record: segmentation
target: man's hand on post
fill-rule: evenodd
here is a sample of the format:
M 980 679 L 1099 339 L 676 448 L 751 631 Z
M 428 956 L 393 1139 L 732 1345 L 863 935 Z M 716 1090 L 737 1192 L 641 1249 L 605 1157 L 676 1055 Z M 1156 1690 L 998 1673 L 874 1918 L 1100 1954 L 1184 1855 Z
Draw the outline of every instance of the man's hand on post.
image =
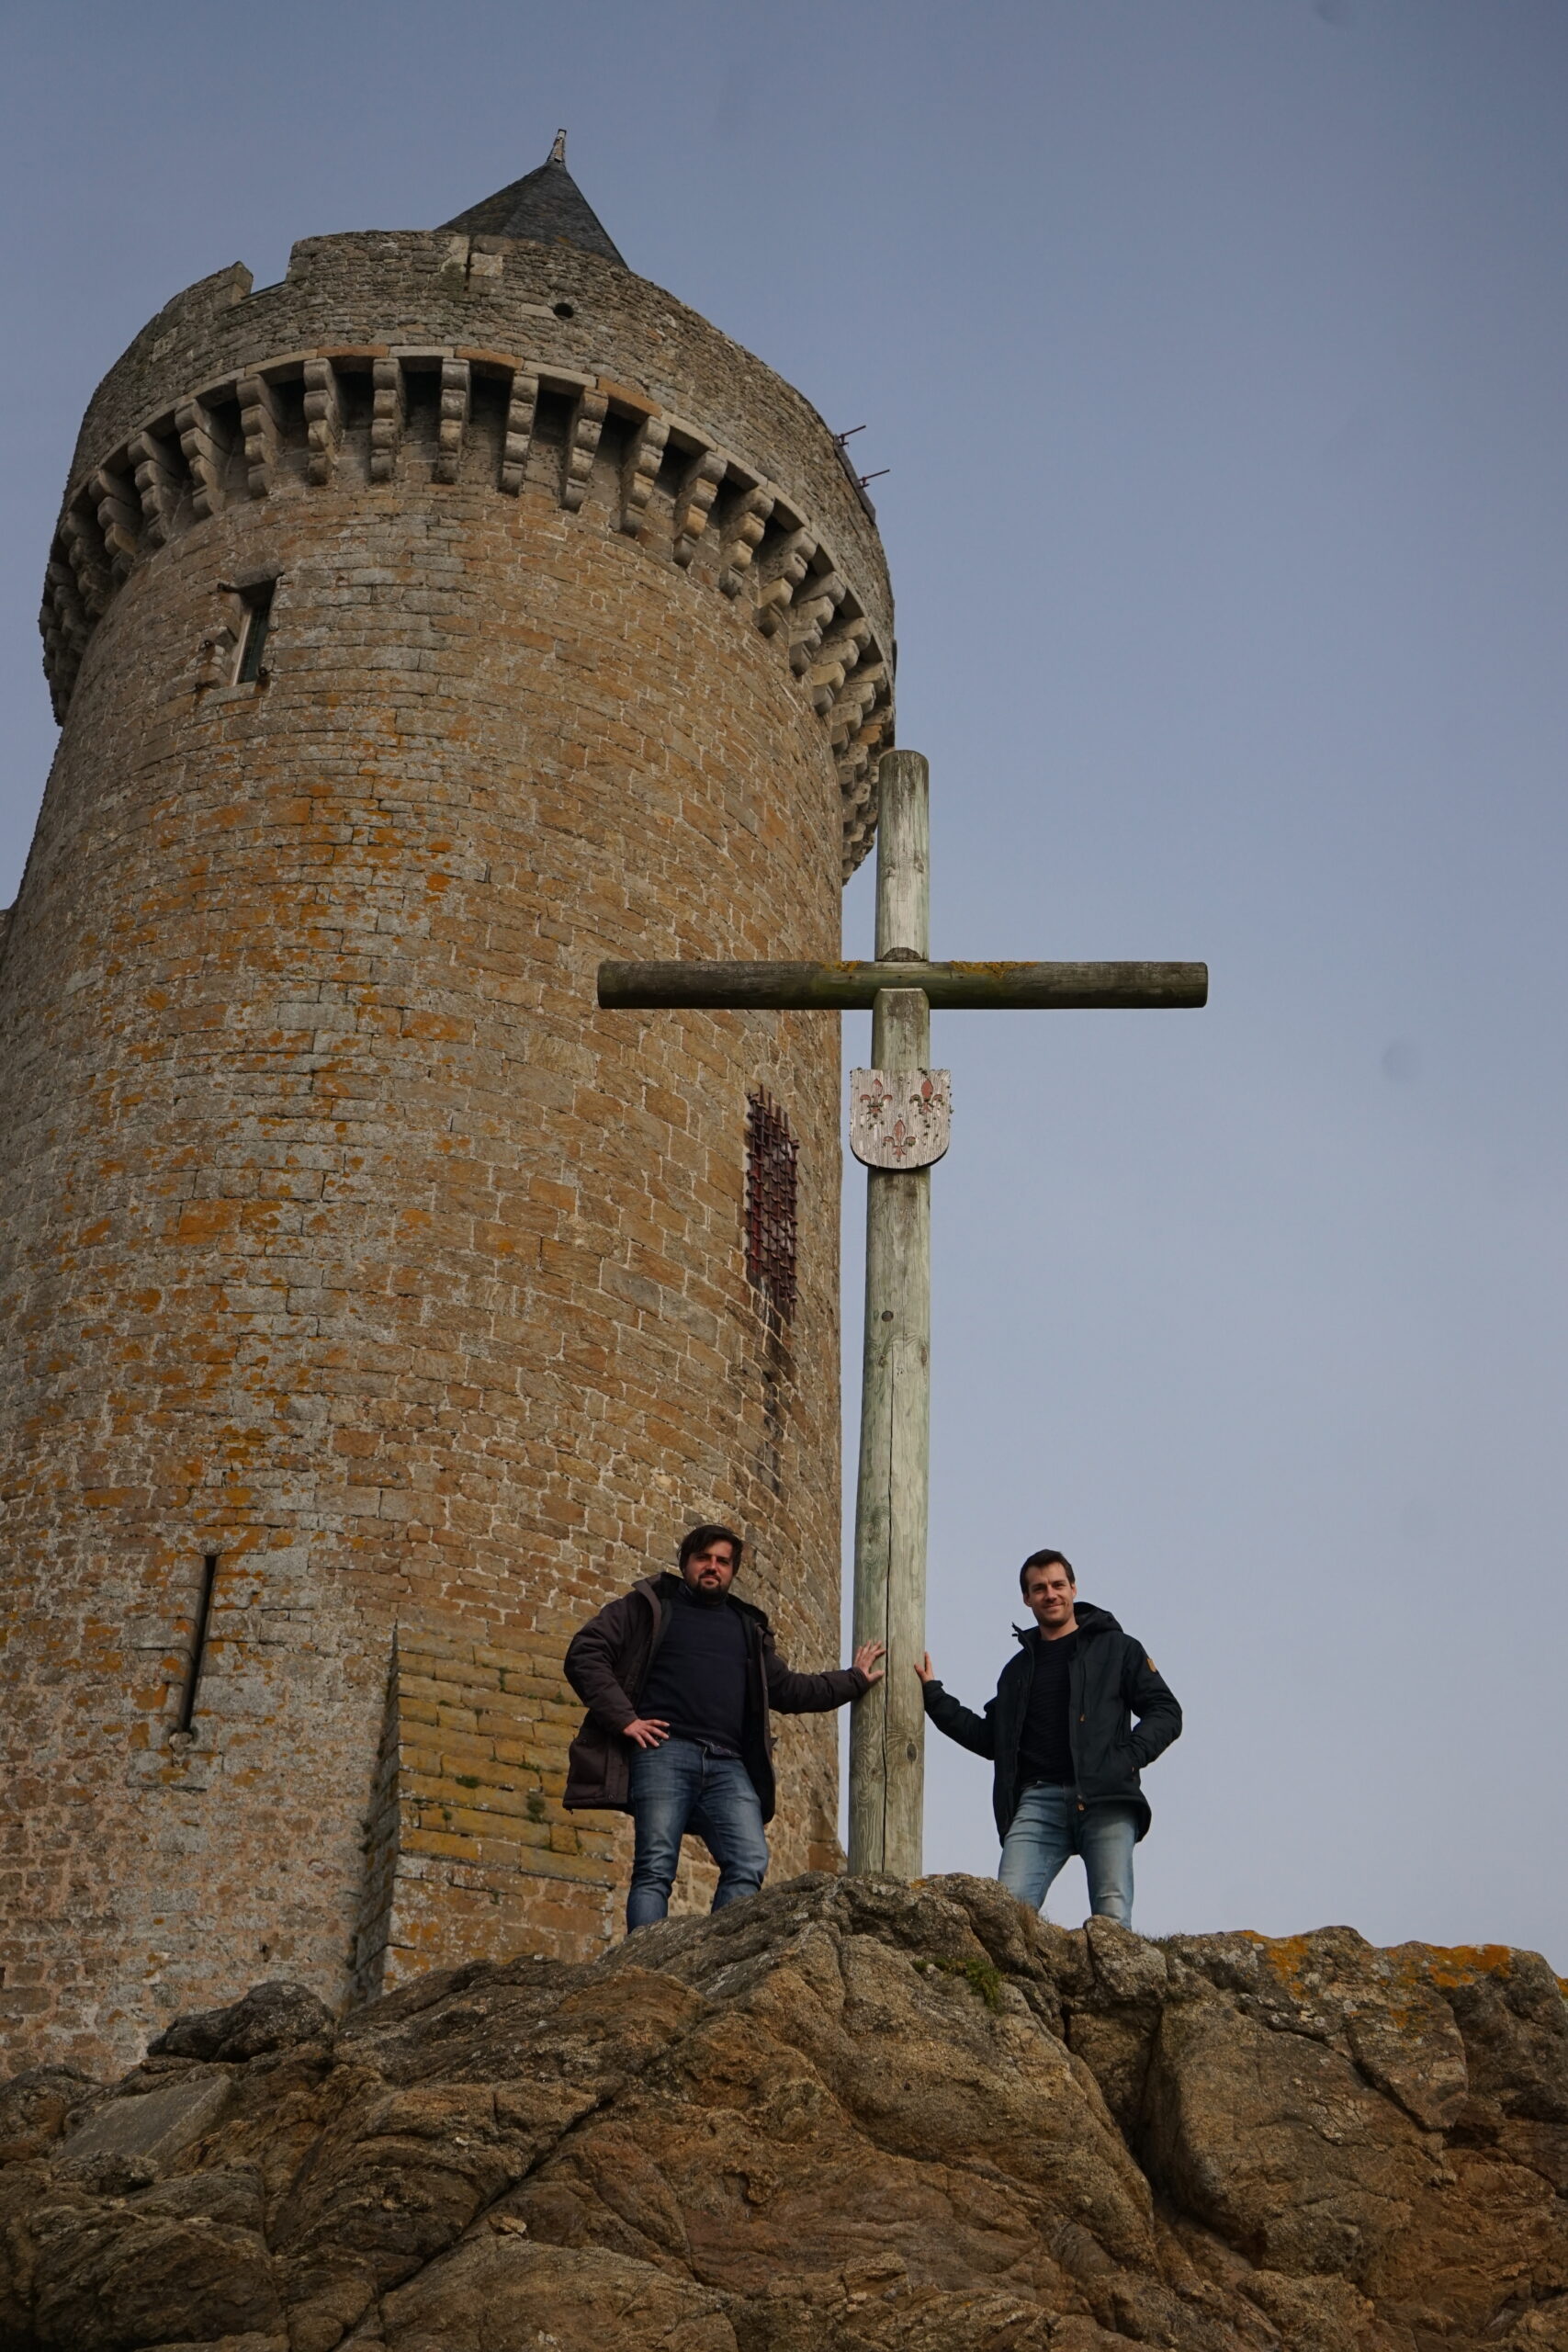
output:
M 649 1749 L 654 1748 L 669 1736 L 668 1722 L 662 1720 L 635 1718 L 624 1726 L 623 1736 L 632 1740 L 640 1748 Z
M 930 1654 L 926 1652 L 915 1665 L 914 1670 L 923 1685 L 936 1678 Z
M 852 1661 L 853 1668 L 864 1677 L 869 1685 L 883 1679 L 885 1670 L 877 1662 L 885 1654 L 886 1645 L 879 1642 L 871 1642 L 862 1645 L 855 1653 Z

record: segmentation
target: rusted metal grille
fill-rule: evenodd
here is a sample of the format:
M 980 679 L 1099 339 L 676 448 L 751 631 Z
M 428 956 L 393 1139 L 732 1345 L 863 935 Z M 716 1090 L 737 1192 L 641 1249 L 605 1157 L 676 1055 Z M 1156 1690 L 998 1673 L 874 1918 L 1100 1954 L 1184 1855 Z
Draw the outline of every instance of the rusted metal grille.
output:
M 746 1261 L 749 1280 L 762 1292 L 783 1319 L 790 1318 L 796 1301 L 796 1235 L 797 1147 L 784 1112 L 762 1089 L 749 1094 L 747 1114 Z

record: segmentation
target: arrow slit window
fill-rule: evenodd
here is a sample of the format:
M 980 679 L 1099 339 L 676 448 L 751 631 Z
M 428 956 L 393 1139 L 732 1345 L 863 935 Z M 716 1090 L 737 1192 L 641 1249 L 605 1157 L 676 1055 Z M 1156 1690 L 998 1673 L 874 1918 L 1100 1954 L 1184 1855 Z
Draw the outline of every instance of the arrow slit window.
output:
M 784 1111 L 761 1088 L 748 1095 L 745 1225 L 747 1276 L 784 1321 L 792 1316 L 796 1301 L 796 1247 L 797 1146 Z
M 260 682 L 264 675 L 264 656 L 270 622 L 276 582 L 268 580 L 243 591 L 243 622 L 234 675 L 235 684 L 253 684 Z

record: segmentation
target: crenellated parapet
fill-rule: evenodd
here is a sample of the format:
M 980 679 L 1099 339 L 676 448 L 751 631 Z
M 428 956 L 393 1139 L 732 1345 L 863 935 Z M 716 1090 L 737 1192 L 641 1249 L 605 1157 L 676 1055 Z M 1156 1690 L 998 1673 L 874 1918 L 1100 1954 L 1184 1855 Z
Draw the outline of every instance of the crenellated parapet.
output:
M 628 368 L 575 364 L 596 346 L 572 327 L 577 301 L 510 303 L 534 332 L 494 342 L 325 339 L 258 352 L 255 331 L 280 295 L 318 292 L 323 261 L 378 242 L 345 237 L 298 248 L 289 281 L 250 296 L 244 272 L 227 273 L 182 297 L 140 337 L 95 400 L 47 569 L 40 624 L 55 713 L 63 719 L 91 634 L 128 579 L 173 539 L 232 507 L 334 492 L 403 499 L 480 489 L 511 499 L 536 488 L 589 526 L 610 527 L 731 602 L 778 650 L 828 734 L 842 794 L 844 872 L 853 870 L 873 837 L 875 759 L 892 742 L 893 680 L 885 582 L 863 495 L 814 412 L 761 421 L 809 459 L 786 487 L 754 453 L 669 395 L 672 369 L 642 382 Z M 401 244 L 443 248 L 442 289 L 480 288 L 491 311 L 509 267 L 514 283 L 541 250 L 502 241 L 423 237 Z M 597 271 L 625 309 L 626 285 L 668 305 L 671 298 L 585 255 L 543 254 L 552 278 Z M 231 365 L 187 388 L 169 385 L 168 363 L 227 342 L 236 346 Z M 643 321 L 621 317 L 600 343 L 624 354 Z M 726 342 L 722 353 L 760 379 L 772 375 Z M 96 424 L 120 427 L 107 451 L 87 440 Z M 153 398 L 130 420 L 126 394 L 141 388 Z M 797 484 L 815 474 L 828 514 Z

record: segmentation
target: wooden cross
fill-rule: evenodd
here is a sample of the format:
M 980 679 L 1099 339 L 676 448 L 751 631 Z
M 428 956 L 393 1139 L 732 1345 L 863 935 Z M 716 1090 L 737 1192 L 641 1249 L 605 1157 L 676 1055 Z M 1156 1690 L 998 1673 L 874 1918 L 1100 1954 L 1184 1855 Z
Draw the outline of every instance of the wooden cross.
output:
M 852 1871 L 920 1875 L 923 1797 L 923 1704 L 914 1666 L 924 1648 L 930 1407 L 930 1167 L 947 1148 L 947 1073 L 929 1069 L 931 1010 L 1201 1007 L 1207 1000 L 1207 967 L 1190 963 L 932 963 L 929 959 L 929 773 L 919 754 L 886 753 L 880 762 L 874 962 L 606 962 L 598 968 L 598 1003 L 612 1009 L 872 1010 L 874 1069 L 852 1073 L 852 1148 L 868 1167 L 864 1343 L 854 1564 L 853 1643 L 886 1642 L 887 1675 L 854 1706 L 851 1734 L 849 1861 Z

